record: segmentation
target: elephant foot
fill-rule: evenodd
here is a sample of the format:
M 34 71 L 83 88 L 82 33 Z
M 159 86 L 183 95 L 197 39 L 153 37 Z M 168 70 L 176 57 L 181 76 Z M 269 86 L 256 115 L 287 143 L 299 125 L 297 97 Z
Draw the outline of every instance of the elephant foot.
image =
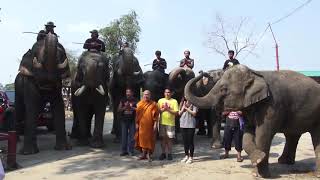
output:
M 249 155 L 249 159 L 250 158 L 253 165 L 256 166 L 260 164 L 265 157 L 266 155 L 265 153 L 259 150 L 255 150 L 254 152 Z
M 56 144 L 54 148 L 54 149 L 59 151 L 62 150 L 71 150 L 72 148 L 71 144 L 67 143 L 64 143 L 60 144 Z
M 265 178 L 270 178 L 271 176 L 271 172 L 270 174 L 269 168 L 255 168 L 252 173 L 252 174 L 254 177 Z
M 28 155 L 35 154 L 39 152 L 39 150 L 37 146 L 38 145 L 33 145 L 35 146 L 25 147 L 21 148 L 19 152 L 20 154 L 24 155 Z
M 222 148 L 222 144 L 219 142 L 215 143 L 213 143 L 211 147 L 214 149 L 218 149 Z
M 290 158 L 288 158 L 288 156 L 281 155 L 278 159 L 278 163 L 280 164 L 284 164 L 291 165 L 295 163 L 295 160 L 294 160 Z
M 90 142 L 90 147 L 95 148 L 102 148 L 104 145 L 104 143 L 102 139 L 95 139 Z

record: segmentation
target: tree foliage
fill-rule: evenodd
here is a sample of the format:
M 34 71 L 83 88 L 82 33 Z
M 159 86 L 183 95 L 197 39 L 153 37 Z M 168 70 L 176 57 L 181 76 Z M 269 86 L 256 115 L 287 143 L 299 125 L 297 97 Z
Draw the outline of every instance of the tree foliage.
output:
M 212 31 L 208 33 L 208 37 L 207 44 L 209 48 L 213 50 L 213 52 L 223 56 L 227 58 L 227 53 L 230 49 L 235 51 L 235 57 L 241 53 L 246 52 L 252 54 L 254 53 L 252 51 L 255 45 L 254 38 L 254 34 L 250 23 L 248 18 L 242 18 L 236 21 L 228 21 L 218 14 L 217 13 L 215 22 Z
M 4 90 L 15 90 L 15 88 L 14 83 L 9 83 L 11 84 L 6 84 L 4 88 L 6 89 Z
M 126 42 L 128 42 L 133 51 L 136 51 L 137 47 L 137 43 L 139 42 L 139 37 L 141 30 L 140 25 L 139 27 L 138 17 L 137 13 L 135 11 L 131 11 L 127 14 L 122 16 L 118 19 L 113 20 L 109 25 L 99 30 L 100 33 L 106 45 L 106 53 L 112 57 L 116 56 L 119 52 L 121 43 Z

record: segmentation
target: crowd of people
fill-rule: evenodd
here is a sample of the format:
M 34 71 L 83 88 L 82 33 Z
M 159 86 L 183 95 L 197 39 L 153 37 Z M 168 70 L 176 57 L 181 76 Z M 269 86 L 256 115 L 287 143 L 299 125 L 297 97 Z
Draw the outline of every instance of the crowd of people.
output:
M 193 163 L 194 152 L 195 148 L 194 143 L 194 136 L 197 122 L 196 117 L 199 109 L 193 105 L 184 97 L 179 106 L 177 99 L 172 98 L 172 90 L 168 86 L 164 91 L 164 97 L 155 102 L 150 99 L 152 93 L 148 90 L 143 91 L 143 98 L 139 101 L 135 99 L 132 89 L 126 88 L 126 96 L 121 100 L 118 108 L 118 112 L 121 118 L 121 151 L 120 156 L 134 155 L 134 149 L 140 150 L 141 154 L 138 160 L 146 160 L 151 161 L 155 146 L 157 134 L 159 135 L 161 142 L 161 153 L 158 160 L 173 160 L 172 150 L 173 142 L 175 135 L 176 117 L 179 117 L 179 126 L 181 129 L 183 140 L 185 155 L 181 162 L 189 164 Z M 226 119 L 223 142 L 225 153 L 221 158 L 228 158 L 231 147 L 232 140 L 234 140 L 237 152 L 237 161 L 240 162 L 244 159 L 241 157 L 243 129 L 243 115 L 241 111 L 224 111 L 222 114 Z M 99 35 L 98 30 L 91 30 L 91 37 L 85 41 L 83 48 L 89 51 L 96 52 L 105 52 L 105 46 L 104 42 L 98 39 Z M 156 59 L 153 60 L 152 67 L 153 70 L 158 70 L 164 73 L 167 67 L 167 63 L 165 59 L 161 57 L 161 51 L 157 50 L 155 53 Z M 184 54 L 185 58 L 180 61 L 180 67 L 193 69 L 194 65 L 194 59 L 190 58 L 190 51 L 185 49 Z M 37 41 L 42 40 L 46 34 L 51 33 L 57 35 L 54 31 L 55 26 L 53 22 L 48 22 L 45 26 L 45 30 L 41 30 L 38 34 Z M 223 70 L 233 66 L 239 64 L 238 60 L 234 58 L 235 52 L 231 49 L 228 53 L 229 59 L 224 62 Z M 130 46 L 126 41 L 122 46 L 122 48 Z M 119 54 L 121 54 L 121 49 Z

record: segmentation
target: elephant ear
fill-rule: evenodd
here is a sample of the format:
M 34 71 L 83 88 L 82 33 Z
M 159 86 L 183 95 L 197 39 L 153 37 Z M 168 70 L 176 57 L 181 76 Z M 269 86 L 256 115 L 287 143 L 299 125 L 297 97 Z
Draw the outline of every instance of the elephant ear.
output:
M 247 80 L 246 85 L 245 95 L 244 102 L 244 107 L 247 107 L 253 104 L 263 100 L 269 97 L 270 95 L 268 86 L 263 76 L 257 72 L 255 71 L 251 71 L 249 80 Z

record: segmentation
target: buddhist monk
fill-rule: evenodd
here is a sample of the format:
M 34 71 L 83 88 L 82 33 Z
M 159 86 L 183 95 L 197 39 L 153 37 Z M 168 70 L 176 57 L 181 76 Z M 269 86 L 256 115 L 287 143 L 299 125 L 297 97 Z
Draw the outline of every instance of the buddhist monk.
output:
M 156 102 L 155 102 L 150 99 L 151 95 L 151 93 L 148 89 L 143 92 L 143 98 L 142 100 L 138 102 L 136 110 L 136 129 L 135 140 L 136 144 L 135 145 L 136 149 L 137 149 L 142 152 L 142 156 L 138 159 L 141 160 L 148 159 L 148 161 L 152 161 L 151 156 L 154 150 L 155 146 L 155 138 L 157 127 L 157 123 L 159 115 L 159 110 Z

